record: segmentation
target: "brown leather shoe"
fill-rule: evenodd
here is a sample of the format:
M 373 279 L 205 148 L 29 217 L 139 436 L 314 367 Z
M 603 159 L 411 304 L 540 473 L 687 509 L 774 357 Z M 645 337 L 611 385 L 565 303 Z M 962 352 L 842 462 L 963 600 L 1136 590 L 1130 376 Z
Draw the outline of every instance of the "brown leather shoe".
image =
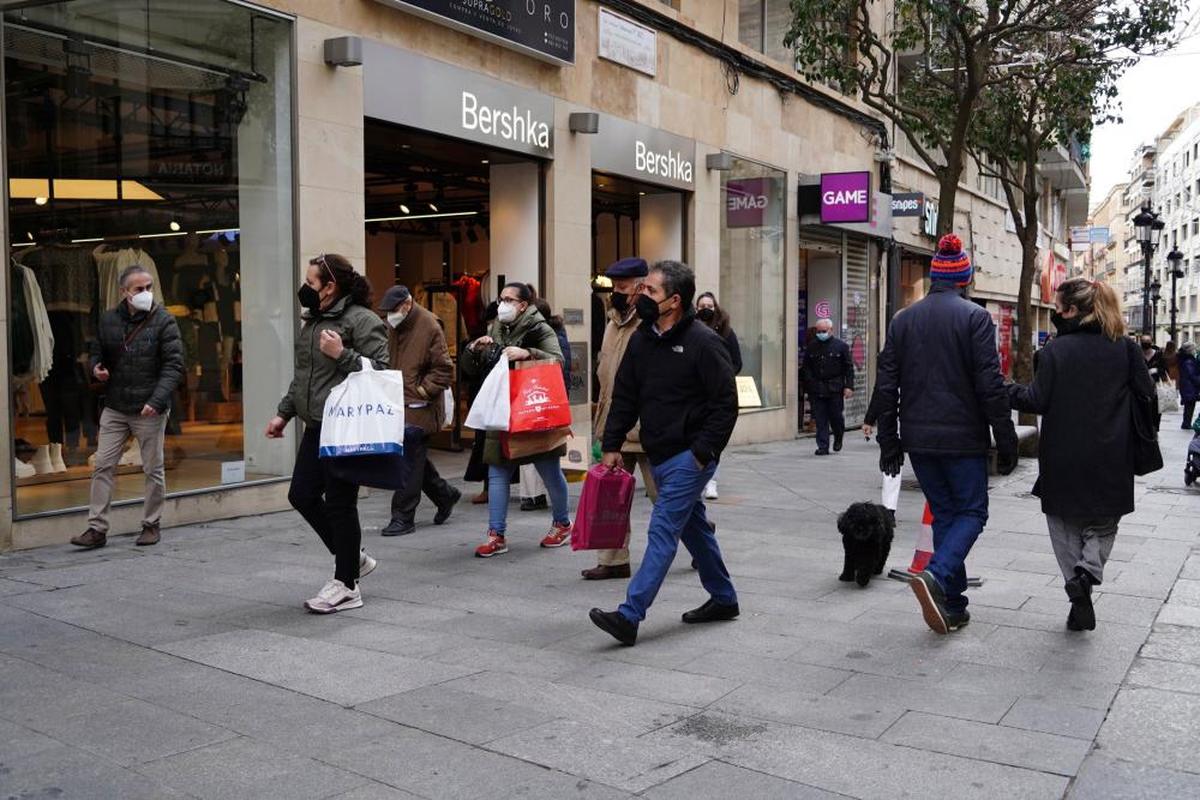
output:
M 582 570 L 581 575 L 586 580 L 628 579 L 631 575 L 630 565 L 627 563 L 620 565 L 599 565 L 593 568 Z
M 487 504 L 489 499 L 488 496 L 488 491 L 484 490 L 477 495 L 472 498 L 471 501 L 472 504 L 480 505 Z
M 70 540 L 71 544 L 84 549 L 96 549 L 106 545 L 107 538 L 105 533 L 89 528 L 88 530 Z
M 151 546 L 160 542 L 160 529 L 158 525 L 144 525 L 141 533 L 135 543 L 138 546 Z

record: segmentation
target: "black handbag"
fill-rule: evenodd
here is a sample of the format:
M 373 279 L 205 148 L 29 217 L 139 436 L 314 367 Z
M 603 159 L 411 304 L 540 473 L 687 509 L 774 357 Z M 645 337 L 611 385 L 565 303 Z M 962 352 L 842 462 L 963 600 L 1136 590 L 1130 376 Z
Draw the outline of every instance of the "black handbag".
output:
M 1133 377 L 1137 369 L 1146 369 L 1143 358 L 1132 340 L 1127 340 L 1130 370 L 1129 384 L 1134 475 L 1143 476 L 1162 469 L 1164 465 L 1162 454 L 1157 438 L 1156 422 L 1158 415 L 1158 400 L 1156 392 L 1148 396 L 1139 394 Z
M 413 474 L 410 451 L 406 446 L 404 453 L 382 453 L 324 458 L 321 462 L 329 474 L 345 482 L 360 486 L 396 491 L 403 490 Z M 424 435 L 420 428 L 405 425 L 405 440 L 409 440 L 412 435 Z M 418 481 L 424 476 L 415 476 Z

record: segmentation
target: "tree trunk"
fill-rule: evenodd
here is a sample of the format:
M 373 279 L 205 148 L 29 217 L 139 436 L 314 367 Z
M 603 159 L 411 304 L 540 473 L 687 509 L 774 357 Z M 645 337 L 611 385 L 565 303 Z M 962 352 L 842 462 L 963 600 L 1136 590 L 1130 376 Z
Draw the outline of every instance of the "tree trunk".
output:
M 1022 259 L 1018 298 L 1018 340 L 1014 368 L 1014 381 L 1027 385 L 1033 378 L 1033 336 L 1036 312 L 1032 305 L 1032 285 L 1036 274 L 1037 256 L 1037 243 L 1036 228 L 1030 228 L 1021 239 Z
M 949 166 L 943 169 L 937 176 L 939 181 L 938 216 L 936 231 L 936 236 L 939 240 L 944 235 L 953 231 L 956 200 L 959 178 L 962 170 L 960 158 L 960 165 L 957 172 L 952 172 Z

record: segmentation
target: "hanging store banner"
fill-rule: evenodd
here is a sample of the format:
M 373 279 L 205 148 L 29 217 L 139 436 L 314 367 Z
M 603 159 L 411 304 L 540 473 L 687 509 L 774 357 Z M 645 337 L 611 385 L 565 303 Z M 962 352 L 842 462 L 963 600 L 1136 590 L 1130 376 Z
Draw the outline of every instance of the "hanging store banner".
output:
M 552 97 L 538 93 L 404 50 L 364 39 L 364 108 L 366 116 L 503 149 L 545 158 L 553 158 L 554 101 Z
M 573 64 L 575 59 L 575 0 L 375 0 L 385 5 L 415 14 L 447 26 L 519 51 L 540 59 L 565 64 Z
M 820 193 L 821 200 L 820 213 L 822 224 L 841 223 L 865 223 L 871 220 L 871 173 L 865 172 L 825 173 L 821 174 Z

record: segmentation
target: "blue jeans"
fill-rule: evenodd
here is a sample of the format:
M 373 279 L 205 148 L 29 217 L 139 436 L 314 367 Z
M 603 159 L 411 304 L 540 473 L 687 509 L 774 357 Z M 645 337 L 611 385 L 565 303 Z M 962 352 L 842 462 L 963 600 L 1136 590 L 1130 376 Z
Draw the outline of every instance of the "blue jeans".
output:
M 968 603 L 964 593 L 967 587 L 965 559 L 988 520 L 988 489 L 986 460 L 984 456 L 948 457 L 913 453 L 908 456 L 929 505 L 933 518 L 934 554 L 927 568 L 945 591 L 947 610 L 956 613 L 964 612 Z
M 721 554 L 712 525 L 708 522 L 701 496 L 705 486 L 715 473 L 717 464 L 713 461 L 701 469 L 690 450 L 686 450 L 652 469 L 658 492 L 649 523 L 647 549 L 638 570 L 629 584 L 627 599 L 618 609 L 625 618 L 636 623 L 644 619 L 664 580 L 677 553 L 678 545 L 681 540 L 696 563 L 702 585 L 716 602 L 727 605 L 737 604 L 737 596 Z
M 813 416 L 816 426 L 816 440 L 818 449 L 828 450 L 830 445 L 830 432 L 831 428 L 835 438 L 844 436 L 844 399 L 841 393 L 825 397 L 811 396 L 810 400 Z
M 488 495 L 489 529 L 503 536 L 506 529 L 506 519 L 510 497 L 510 488 L 512 473 L 519 467 L 508 465 L 489 465 L 488 480 Z M 570 524 L 569 516 L 567 483 L 561 468 L 558 456 L 548 456 L 532 462 L 545 484 L 550 501 L 554 523 L 558 525 L 566 525 Z

